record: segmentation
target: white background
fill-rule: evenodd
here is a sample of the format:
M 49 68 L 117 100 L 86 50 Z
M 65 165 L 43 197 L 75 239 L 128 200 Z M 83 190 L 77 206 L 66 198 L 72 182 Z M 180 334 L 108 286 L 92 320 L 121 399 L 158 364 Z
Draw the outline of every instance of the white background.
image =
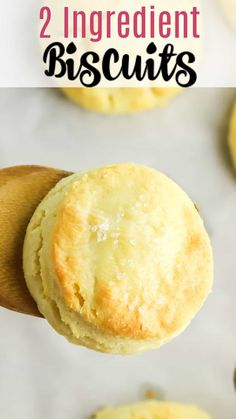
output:
M 18 164 L 41 164 L 77 171 L 114 162 L 133 161 L 149 165 L 165 172 L 187 191 L 200 208 L 213 243 L 215 264 L 215 277 L 214 290 L 204 307 L 186 331 L 172 342 L 158 350 L 136 356 L 124 357 L 105 355 L 72 345 L 54 332 L 45 320 L 28 317 L 0 308 L 0 419 L 86 419 L 97 408 L 105 404 L 130 402 L 140 399 L 148 386 L 156 388 L 165 399 L 198 404 L 210 412 L 213 419 L 236 419 L 236 395 L 233 388 L 233 371 L 236 365 L 236 228 L 236 178 L 231 167 L 226 145 L 227 126 L 235 90 L 190 90 L 177 97 L 167 109 L 156 109 L 133 116 L 113 117 L 102 116 L 84 111 L 71 104 L 55 90 L 28 90 L 1 89 L 0 94 L 0 167 Z

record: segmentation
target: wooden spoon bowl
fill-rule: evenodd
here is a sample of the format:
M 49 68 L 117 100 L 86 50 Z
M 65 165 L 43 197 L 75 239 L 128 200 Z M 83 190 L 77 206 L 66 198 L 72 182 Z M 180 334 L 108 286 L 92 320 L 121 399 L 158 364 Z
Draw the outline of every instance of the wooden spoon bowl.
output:
M 71 174 L 71 173 L 61 170 L 47 167 L 37 166 L 17 166 L 0 170 L 0 306 L 23 313 L 42 317 L 37 308 L 36 304 L 30 294 L 25 283 L 22 265 L 22 255 L 25 232 L 28 224 L 36 208 L 40 202 L 49 191 L 59 180 Z

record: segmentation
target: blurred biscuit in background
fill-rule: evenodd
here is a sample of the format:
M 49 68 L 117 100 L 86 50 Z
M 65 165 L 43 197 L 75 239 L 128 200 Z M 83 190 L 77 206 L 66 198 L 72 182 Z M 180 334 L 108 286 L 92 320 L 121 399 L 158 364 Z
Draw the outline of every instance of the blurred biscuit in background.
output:
M 225 16 L 229 23 L 236 29 L 236 1 L 234 0 L 219 0 Z
M 157 106 L 164 106 L 168 104 L 172 98 L 173 98 L 182 90 L 179 88 L 144 88 L 139 88 L 63 88 L 62 90 L 69 99 L 78 105 L 89 110 L 109 114 L 121 114 L 132 113 L 156 107 Z
M 108 407 L 101 410 L 96 413 L 93 417 L 95 419 L 211 419 L 209 415 L 197 407 L 193 405 L 181 404 L 169 402 L 149 401 L 145 401 L 139 403 L 114 407 Z
M 235 101 L 232 112 L 230 122 L 229 128 L 228 141 L 231 155 L 234 167 L 235 167 L 236 170 L 236 101 Z

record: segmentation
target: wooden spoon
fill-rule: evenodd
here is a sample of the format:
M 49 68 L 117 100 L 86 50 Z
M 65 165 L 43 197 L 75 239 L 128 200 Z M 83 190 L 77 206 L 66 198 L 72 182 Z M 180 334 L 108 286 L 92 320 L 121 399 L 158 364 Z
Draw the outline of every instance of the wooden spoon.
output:
M 31 296 L 27 288 L 24 278 L 22 266 L 22 257 L 23 243 L 26 229 L 32 215 L 37 206 L 50 189 L 61 179 L 71 174 L 65 171 L 47 167 L 37 166 L 17 166 L 0 170 L 0 306 L 19 312 L 36 316 L 41 316 L 34 301 Z

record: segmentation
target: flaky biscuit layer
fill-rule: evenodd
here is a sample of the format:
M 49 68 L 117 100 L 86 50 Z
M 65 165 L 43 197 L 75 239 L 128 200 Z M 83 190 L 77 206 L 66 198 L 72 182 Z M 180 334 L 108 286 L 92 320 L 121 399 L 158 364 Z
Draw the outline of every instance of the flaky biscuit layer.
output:
M 212 286 L 212 255 L 209 240 L 198 212 L 189 198 L 173 181 L 155 170 L 133 164 L 120 164 L 103 167 L 86 173 L 73 175 L 59 182 L 38 207 L 27 229 L 24 250 L 24 269 L 27 285 L 41 312 L 58 332 L 65 336 L 71 341 L 100 351 L 125 354 L 132 353 L 159 346 L 181 332 L 185 328 L 204 302 Z

